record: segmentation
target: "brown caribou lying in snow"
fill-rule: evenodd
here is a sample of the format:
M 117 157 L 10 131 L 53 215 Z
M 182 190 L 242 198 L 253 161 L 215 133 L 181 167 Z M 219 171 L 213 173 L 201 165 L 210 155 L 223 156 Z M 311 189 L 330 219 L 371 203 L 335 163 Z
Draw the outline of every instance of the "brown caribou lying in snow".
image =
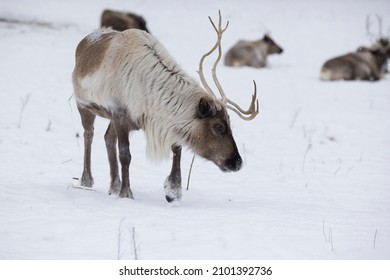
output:
M 371 48 L 360 47 L 356 52 L 352 52 L 329 60 L 325 62 L 321 69 L 320 78 L 327 81 L 331 80 L 365 80 L 376 81 L 382 78 L 386 72 L 387 62 L 387 54 L 380 49 L 375 47 Z
M 234 67 L 247 66 L 258 68 L 265 67 L 267 66 L 267 56 L 271 54 L 281 54 L 284 50 L 279 46 L 266 34 L 262 39 L 254 41 L 241 40 L 237 43 L 226 53 L 224 61 L 225 65 Z
M 385 73 L 388 71 L 387 66 L 387 59 L 390 58 L 390 48 L 389 39 L 382 35 L 382 20 L 378 15 L 377 17 L 379 30 L 376 42 L 371 47 L 359 47 L 357 51 L 333 58 L 325 62 L 321 69 L 320 78 L 327 81 L 342 80 L 362 80 L 377 81 L 384 77 Z M 373 37 L 374 35 L 370 30 L 370 17 L 367 15 L 366 22 L 366 31 L 368 36 Z
M 149 32 L 147 28 L 145 19 L 141 16 L 133 13 L 127 12 L 116 11 L 105 9 L 101 16 L 101 27 L 106 28 L 110 27 L 115 30 L 122 31 L 133 28 L 143 30 Z

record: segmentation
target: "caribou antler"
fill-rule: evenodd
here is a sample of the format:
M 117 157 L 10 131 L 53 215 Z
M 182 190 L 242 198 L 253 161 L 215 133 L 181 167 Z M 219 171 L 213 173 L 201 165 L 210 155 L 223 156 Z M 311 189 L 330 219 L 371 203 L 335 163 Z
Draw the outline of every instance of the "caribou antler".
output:
M 222 49 L 221 42 L 222 36 L 228 27 L 229 23 L 229 20 L 224 28 L 222 28 L 222 18 L 220 10 L 219 15 L 218 28 L 214 23 L 210 16 L 209 19 L 213 27 L 217 34 L 217 41 L 213 47 L 206 53 L 201 57 L 199 64 L 199 68 L 198 72 L 201 81 L 207 92 L 212 95 L 216 97 L 216 96 L 208 84 L 203 74 L 203 63 L 206 57 L 210 55 L 218 48 L 218 56 L 212 68 L 212 74 L 213 80 L 222 98 L 221 100 L 226 107 L 231 110 L 238 114 L 239 117 L 245 120 L 251 120 L 255 118 L 259 112 L 259 103 L 257 99 L 257 88 L 254 80 L 254 92 L 252 96 L 252 101 L 247 111 L 243 109 L 236 103 L 227 98 L 217 77 L 216 70 L 218 64 L 222 56 Z
M 379 31 L 378 29 L 379 34 L 379 38 L 382 38 L 383 35 L 382 30 L 382 17 L 380 17 L 377 13 L 376 16 L 378 23 L 378 27 Z
M 370 39 L 376 37 L 374 33 L 370 31 L 371 27 L 371 19 L 370 15 L 367 15 L 366 18 L 366 34 Z M 377 39 L 381 39 L 383 37 L 382 26 L 382 21 L 383 23 L 382 17 L 377 14 L 375 16 L 377 20 L 378 24 L 378 32 Z

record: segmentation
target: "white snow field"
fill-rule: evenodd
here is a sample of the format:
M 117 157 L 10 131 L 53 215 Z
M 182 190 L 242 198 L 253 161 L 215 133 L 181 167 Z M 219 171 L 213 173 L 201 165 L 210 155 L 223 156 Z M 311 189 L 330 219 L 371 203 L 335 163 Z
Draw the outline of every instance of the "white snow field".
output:
M 378 34 L 377 14 L 382 17 L 384 34 L 390 30 L 390 2 L 386 0 L 313 1 L 309 0 L 251 1 L 225 1 L 77 0 L 1 0 L 0 7 L 0 38 L 0 259 L 134 259 L 136 254 L 137 259 L 242 259 L 321 259 L 390 259 L 390 75 L 377 82 L 322 82 L 319 78 L 320 66 L 329 58 L 349 52 L 372 42 L 365 29 L 366 16 L 371 14 L 372 32 Z M 240 39 L 259 39 L 266 31 L 284 49 L 284 53 L 269 57 L 269 68 L 263 69 L 218 67 L 218 75 L 227 95 L 245 107 L 249 104 L 254 79 L 257 83 L 261 114 L 254 120 L 247 123 L 230 112 L 233 132 L 244 162 L 244 168 L 236 173 L 223 173 L 212 163 L 196 156 L 189 189 L 184 191 L 181 203 L 169 204 L 164 198 L 163 183 L 170 170 L 171 161 L 154 164 L 146 160 L 144 135 L 142 131 L 131 133 L 131 185 L 135 200 L 108 196 L 109 169 L 103 136 L 109 121 L 100 118 L 96 121 L 91 164 L 95 181 L 94 192 L 71 187 L 81 175 L 83 164 L 83 130 L 72 93 L 71 74 L 73 70 L 75 48 L 82 38 L 99 27 L 100 15 L 104 8 L 133 11 L 145 17 L 149 29 L 188 73 L 198 79 L 196 72 L 201 55 L 214 44 L 216 36 L 208 20 L 209 15 L 216 20 L 220 8 L 224 20 L 231 21 L 222 42 L 225 51 Z M 183 185 L 185 189 L 192 153 L 186 149 L 182 161 Z

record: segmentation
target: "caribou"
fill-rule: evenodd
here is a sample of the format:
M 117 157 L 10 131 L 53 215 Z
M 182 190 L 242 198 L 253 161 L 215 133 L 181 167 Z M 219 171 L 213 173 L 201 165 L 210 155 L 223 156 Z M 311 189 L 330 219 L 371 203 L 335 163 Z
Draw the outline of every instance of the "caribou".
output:
M 377 81 L 383 78 L 388 69 L 387 68 L 387 59 L 390 58 L 390 48 L 389 39 L 384 37 L 382 34 L 382 19 L 377 16 L 379 31 L 379 36 L 375 43 L 368 47 L 360 47 L 354 52 L 352 52 L 327 60 L 323 65 L 320 72 L 320 79 L 325 81 L 346 80 L 358 80 Z M 366 30 L 367 34 L 371 39 L 374 35 L 370 30 L 370 19 L 367 15 L 366 22 Z
M 281 54 L 283 51 L 283 49 L 275 43 L 275 42 L 270 36 L 266 34 L 263 38 L 255 41 L 251 41 L 241 40 L 236 43 L 226 54 L 224 60 L 225 65 L 235 67 L 248 66 L 256 68 L 261 68 L 267 66 L 267 56 L 271 54 Z
M 169 158 L 171 150 L 173 155 L 171 171 L 164 183 L 165 197 L 168 203 L 182 198 L 181 173 L 180 165 L 182 145 L 186 146 L 196 154 L 214 163 L 224 172 L 241 170 L 242 160 L 233 137 L 227 108 L 231 110 L 244 120 L 252 120 L 259 114 L 256 85 L 254 81 L 254 90 L 249 108 L 245 110 L 226 96 L 216 74 L 216 68 L 222 55 L 221 39 L 228 26 L 222 28 L 222 19 L 220 11 L 218 26 L 208 17 L 217 35 L 217 41 L 211 49 L 200 58 L 198 73 L 204 89 L 197 81 L 182 70 L 165 48 L 155 37 L 144 31 L 133 29 L 120 32 L 109 29 L 102 29 L 87 36 L 77 45 L 75 66 L 72 76 L 74 94 L 84 130 L 84 166 L 80 182 L 81 186 L 91 188 L 94 183 L 91 170 L 91 145 L 94 133 L 94 121 L 96 116 L 107 118 L 110 122 L 104 137 L 109 161 L 111 178 L 109 194 L 117 194 L 123 198 L 134 198 L 130 187 L 129 170 L 131 159 L 129 144 L 129 132 L 142 129 L 146 136 L 147 158 L 158 159 Z M 212 91 L 204 76 L 202 62 L 218 48 L 218 56 L 212 68 L 212 77 L 221 96 L 220 98 Z M 121 167 L 121 178 L 119 172 L 117 145 Z
M 140 29 L 149 32 L 148 28 L 147 28 L 145 19 L 141 16 L 134 13 L 117 11 L 107 9 L 102 12 L 101 19 L 101 28 L 107 28 L 111 27 L 113 29 L 118 31 L 122 31 L 133 28 Z
M 336 57 L 325 62 L 321 69 L 320 78 L 325 81 L 344 80 L 360 80 L 377 81 L 381 79 L 386 72 L 387 62 L 387 56 L 380 49 L 374 48 L 366 48 L 360 47 L 356 52 L 352 52 L 341 56 Z

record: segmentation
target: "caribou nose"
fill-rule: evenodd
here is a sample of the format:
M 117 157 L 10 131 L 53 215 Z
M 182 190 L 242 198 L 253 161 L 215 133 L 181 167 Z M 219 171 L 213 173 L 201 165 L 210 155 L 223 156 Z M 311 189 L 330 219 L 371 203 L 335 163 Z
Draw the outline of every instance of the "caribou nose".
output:
M 232 171 L 239 171 L 242 167 L 242 159 L 243 158 L 239 157 L 236 162 L 235 169 Z
M 242 167 L 242 157 L 241 159 L 240 155 L 237 155 L 226 161 L 225 166 L 226 167 L 225 171 L 231 171 L 235 172 L 240 170 Z

